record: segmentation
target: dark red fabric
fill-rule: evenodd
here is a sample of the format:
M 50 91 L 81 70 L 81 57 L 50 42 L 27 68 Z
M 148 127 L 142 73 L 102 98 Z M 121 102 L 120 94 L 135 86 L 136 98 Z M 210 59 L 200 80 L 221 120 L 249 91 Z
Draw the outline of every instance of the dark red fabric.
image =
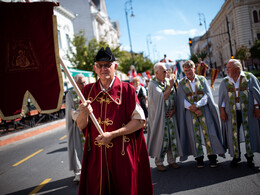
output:
M 0 3 L 0 24 L 1 28 L 0 33 L 0 82 L 1 86 L 0 105 L 0 109 L 6 118 L 16 114 L 19 114 L 21 111 L 24 95 L 27 90 L 31 93 L 43 111 L 57 109 L 59 96 L 61 88 L 59 82 L 55 56 L 53 30 L 53 24 L 52 19 L 54 3 L 48 2 L 39 2 L 35 3 Z
M 79 189 L 79 195 L 92 194 L 105 194 L 105 189 L 111 193 L 109 194 L 140 195 L 148 195 L 153 194 L 153 190 L 150 167 L 145 140 L 142 129 L 129 135 L 126 135 L 130 142 L 124 142 L 124 147 L 125 155 L 122 155 L 123 148 L 122 144 L 123 138 L 122 136 L 116 138 L 112 140 L 113 146 L 109 148 L 95 145 L 95 139 L 99 134 L 92 122 L 86 129 L 86 134 L 90 136 L 91 149 L 88 151 L 88 140 L 85 144 Z M 93 112 L 98 121 L 101 120 L 101 128 L 106 132 L 115 130 L 127 124 L 131 120 L 131 116 L 136 104 L 138 101 L 134 87 L 127 83 L 122 82 L 116 77 L 115 81 L 111 90 L 107 93 L 102 92 L 100 88 L 99 82 L 85 86 L 82 92 L 86 99 L 88 99 L 92 101 Z M 106 118 L 109 124 L 105 125 L 103 122 Z M 86 140 L 89 138 L 86 135 Z

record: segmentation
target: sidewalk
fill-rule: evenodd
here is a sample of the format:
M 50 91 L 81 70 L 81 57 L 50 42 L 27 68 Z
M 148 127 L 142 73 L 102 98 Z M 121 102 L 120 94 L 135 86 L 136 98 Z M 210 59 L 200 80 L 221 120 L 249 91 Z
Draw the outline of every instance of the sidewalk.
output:
M 17 132 L 6 135 L 6 136 L 4 135 L 0 137 L 0 147 L 16 142 L 33 136 L 46 132 L 58 127 L 65 126 L 66 122 L 65 119 L 61 119 L 51 122 L 49 122 L 45 124 L 35 127 L 24 130 L 21 130 Z

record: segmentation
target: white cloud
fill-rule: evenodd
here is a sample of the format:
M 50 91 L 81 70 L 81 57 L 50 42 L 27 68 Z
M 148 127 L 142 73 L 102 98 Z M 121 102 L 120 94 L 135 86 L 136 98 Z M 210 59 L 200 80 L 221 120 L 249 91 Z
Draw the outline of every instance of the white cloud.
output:
M 152 40 L 158 41 L 163 39 L 165 37 L 158 35 L 154 35 L 156 36 L 152 36 Z
M 168 35 L 173 35 L 171 36 L 180 35 L 187 35 L 194 36 L 196 34 L 197 30 L 198 29 L 192 29 L 184 31 L 184 30 L 167 29 L 166 29 L 164 30 L 162 30 L 158 32 L 159 34 Z
M 197 29 L 193 29 L 189 30 L 189 34 L 192 38 L 193 37 L 196 35 L 197 31 Z

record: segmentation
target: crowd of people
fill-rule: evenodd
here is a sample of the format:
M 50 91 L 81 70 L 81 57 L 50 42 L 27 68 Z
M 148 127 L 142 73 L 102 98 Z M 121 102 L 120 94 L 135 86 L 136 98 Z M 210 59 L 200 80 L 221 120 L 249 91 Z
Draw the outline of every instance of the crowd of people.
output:
M 132 84 L 120 81 L 115 75 L 117 64 L 109 47 L 100 49 L 95 58 L 94 70 L 99 78 L 95 83 L 85 85 L 84 78 L 74 78 L 86 101 L 79 103 L 74 92 L 68 93 L 66 100 L 67 110 L 68 148 L 70 160 L 70 170 L 74 171 L 75 176 L 74 181 L 79 181 L 78 175 L 80 174 L 79 194 L 153 194 L 153 188 L 149 160 L 148 156 L 154 158 L 158 171 L 167 171 L 163 161 L 166 155 L 169 166 L 176 169 L 181 166 L 176 161 L 178 156 L 181 162 L 186 160 L 188 156 L 194 156 L 198 168 L 204 167 L 204 155 L 208 156 L 210 168 L 217 167 L 217 156 L 224 157 L 227 151 L 233 159 L 229 166 L 236 167 L 241 160 L 241 152 L 240 143 L 245 142 L 245 155 L 248 167 L 254 167 L 253 154 L 260 151 L 260 83 L 254 75 L 243 71 L 239 60 L 231 59 L 227 64 L 227 72 L 228 76 L 223 79 L 220 85 L 218 107 L 214 100 L 210 87 L 204 74 L 196 74 L 196 66 L 190 59 L 182 64 L 185 76 L 179 80 L 169 71 L 162 61 L 154 65 L 154 77 L 143 87 L 137 77 L 132 78 Z M 103 135 L 99 133 L 90 118 L 90 113 L 93 113 L 104 132 Z M 136 74 L 134 67 L 131 67 L 130 73 Z M 143 131 L 147 131 L 147 141 L 144 137 Z M 205 73 L 206 66 L 202 66 L 201 72 Z M 83 152 L 82 145 L 76 142 L 85 142 Z

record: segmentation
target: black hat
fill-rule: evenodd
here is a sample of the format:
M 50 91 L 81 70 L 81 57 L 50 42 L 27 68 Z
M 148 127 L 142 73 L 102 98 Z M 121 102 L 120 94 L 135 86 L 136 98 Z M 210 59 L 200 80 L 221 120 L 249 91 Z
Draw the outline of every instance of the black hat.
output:
M 111 51 L 109 47 L 106 47 L 105 51 L 103 47 L 98 51 L 98 52 L 96 56 L 95 57 L 95 62 L 101 61 L 105 61 L 109 62 L 111 61 L 115 61 L 115 58 Z

